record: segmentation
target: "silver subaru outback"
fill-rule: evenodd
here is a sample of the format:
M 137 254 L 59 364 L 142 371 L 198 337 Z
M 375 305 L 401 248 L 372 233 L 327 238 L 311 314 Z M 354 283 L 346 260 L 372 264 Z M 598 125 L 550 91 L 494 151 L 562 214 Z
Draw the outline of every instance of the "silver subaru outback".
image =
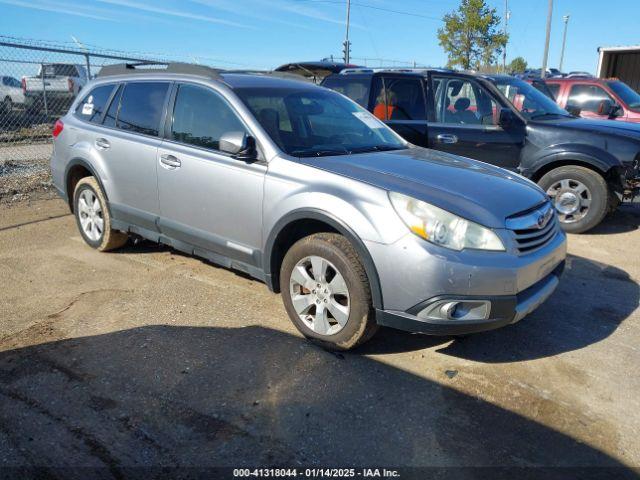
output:
M 545 192 L 528 180 L 488 164 L 410 145 L 363 108 L 338 93 L 307 83 L 263 74 L 226 72 L 185 64 L 172 64 L 158 70 L 124 65 L 106 66 L 54 128 L 54 151 L 51 162 L 54 184 L 75 215 L 80 233 L 88 245 L 101 251 L 120 248 L 132 234 L 255 276 L 281 295 L 288 315 L 303 335 L 334 349 L 350 349 L 371 338 L 379 325 L 436 335 L 468 334 L 516 323 L 546 300 L 556 288 L 565 263 L 566 241 Z

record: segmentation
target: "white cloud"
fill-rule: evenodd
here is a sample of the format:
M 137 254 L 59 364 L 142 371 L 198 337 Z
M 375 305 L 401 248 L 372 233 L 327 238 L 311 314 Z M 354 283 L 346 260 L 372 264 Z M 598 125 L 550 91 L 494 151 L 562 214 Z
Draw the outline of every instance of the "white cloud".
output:
M 168 9 L 130 0 L 97 0 L 103 3 L 120 6 L 143 11 L 176 17 L 202 21 L 207 22 L 243 28 L 252 28 L 247 25 L 214 17 L 186 12 L 177 10 Z
M 58 3 L 55 4 L 51 3 L 35 3 L 31 1 L 27 2 L 18 0 L 0 0 L 1 3 L 17 6 L 29 9 L 54 12 L 69 15 L 77 16 L 99 20 L 117 22 L 117 19 L 86 12 L 75 8 L 67 8 L 62 6 Z

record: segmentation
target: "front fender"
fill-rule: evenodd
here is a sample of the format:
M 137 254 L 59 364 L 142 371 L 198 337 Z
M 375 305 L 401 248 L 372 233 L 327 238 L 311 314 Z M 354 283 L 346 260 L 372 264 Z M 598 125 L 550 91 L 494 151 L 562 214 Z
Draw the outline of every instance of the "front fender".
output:
M 310 219 L 320 221 L 329 225 L 349 240 L 354 247 L 363 265 L 369 281 L 372 297 L 373 306 L 379 309 L 383 309 L 383 303 L 380 283 L 378 273 L 374 262 L 367 248 L 358 235 L 346 223 L 329 213 L 316 208 L 302 208 L 293 211 L 283 217 L 275 224 L 266 241 L 263 259 L 263 267 L 267 284 L 273 290 L 274 282 L 273 274 L 274 275 L 272 262 L 275 243 L 278 236 L 287 226 L 296 221 Z
M 532 161 L 528 162 L 527 167 L 523 169 L 523 174 L 528 177 L 534 177 L 541 169 L 550 164 L 557 163 L 563 164 L 580 163 L 589 165 L 593 167 L 604 174 L 613 168 L 622 166 L 621 162 L 613 155 L 605 150 L 597 147 L 579 144 L 565 144 L 561 145 L 556 145 L 545 148 L 539 151 Z

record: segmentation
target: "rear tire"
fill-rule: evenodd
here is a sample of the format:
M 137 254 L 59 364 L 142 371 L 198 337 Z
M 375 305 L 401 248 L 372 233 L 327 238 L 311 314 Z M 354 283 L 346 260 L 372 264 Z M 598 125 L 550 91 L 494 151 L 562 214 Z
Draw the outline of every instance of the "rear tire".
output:
M 544 175 L 538 182 L 541 188 L 549 194 L 556 209 L 562 228 L 568 233 L 583 233 L 593 228 L 601 222 L 609 210 L 610 202 L 610 190 L 603 176 L 593 170 L 580 166 L 570 165 L 556 168 Z
M 284 306 L 297 329 L 306 337 L 326 348 L 334 350 L 348 350 L 365 342 L 373 336 L 378 329 L 372 305 L 369 281 L 355 249 L 345 237 L 334 233 L 319 233 L 304 238 L 295 243 L 285 255 L 280 272 L 280 283 Z
M 2 106 L 2 112 L 8 114 L 12 112 L 13 108 L 13 104 L 12 99 L 8 96 L 3 99 Z
M 78 228 L 84 241 L 91 247 L 100 251 L 107 251 L 119 248 L 126 244 L 129 235 L 111 228 L 111 219 L 106 198 L 96 179 L 90 176 L 79 180 L 74 190 L 74 212 Z

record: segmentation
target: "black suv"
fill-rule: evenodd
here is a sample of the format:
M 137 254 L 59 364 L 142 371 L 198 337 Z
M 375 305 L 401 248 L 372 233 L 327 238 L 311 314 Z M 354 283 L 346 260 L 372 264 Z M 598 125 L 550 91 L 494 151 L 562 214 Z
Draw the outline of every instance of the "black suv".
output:
M 574 117 L 530 84 L 511 76 L 470 74 L 438 69 L 347 69 L 323 79 L 322 85 L 342 93 L 366 108 L 413 144 L 481 160 L 516 172 L 538 183 L 552 197 L 564 230 L 580 234 L 594 227 L 624 199 L 633 199 L 640 185 L 640 125 L 625 123 L 582 119 Z

